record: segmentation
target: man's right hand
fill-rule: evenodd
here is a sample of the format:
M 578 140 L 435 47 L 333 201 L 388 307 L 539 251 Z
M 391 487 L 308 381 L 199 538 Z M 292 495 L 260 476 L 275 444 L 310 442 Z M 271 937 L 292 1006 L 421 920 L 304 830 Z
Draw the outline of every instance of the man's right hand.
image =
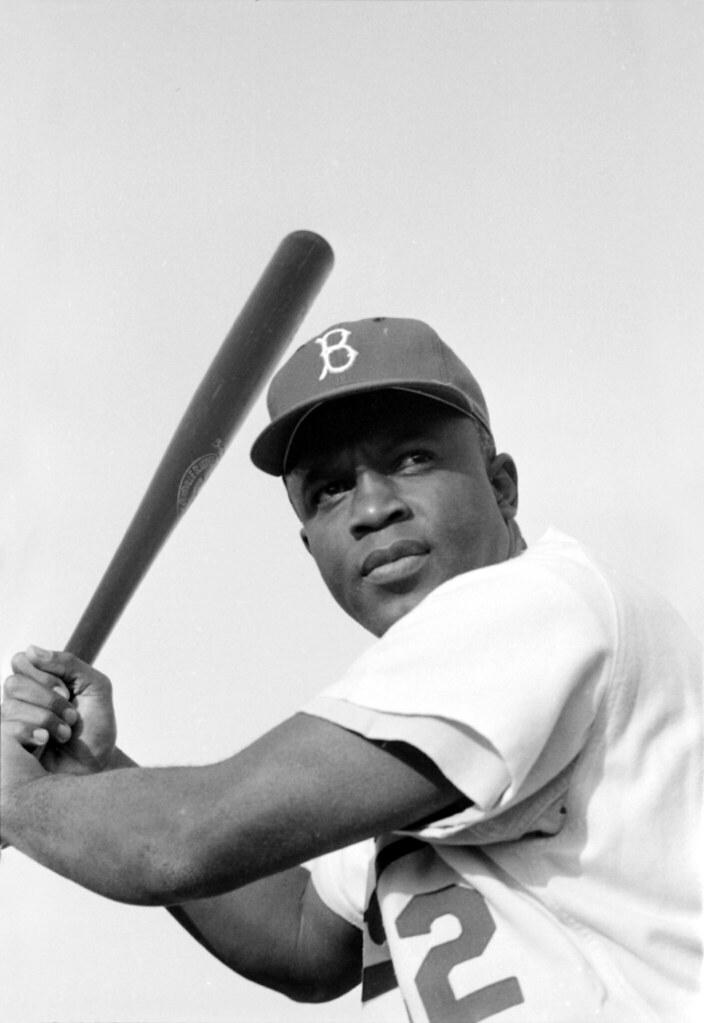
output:
M 42 751 L 42 765 L 48 772 L 79 774 L 99 772 L 109 765 L 115 748 L 116 728 L 110 680 L 103 674 L 69 653 L 47 651 L 31 645 L 26 651 L 15 655 L 12 660 L 13 674 L 5 680 L 2 713 L 3 720 L 18 723 L 23 727 L 22 743 L 28 748 L 37 748 Z

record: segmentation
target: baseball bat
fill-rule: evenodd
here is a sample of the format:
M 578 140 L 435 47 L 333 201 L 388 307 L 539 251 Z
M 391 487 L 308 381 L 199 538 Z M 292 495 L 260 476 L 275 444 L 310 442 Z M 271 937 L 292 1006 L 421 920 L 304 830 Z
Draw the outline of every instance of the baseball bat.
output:
M 94 593 L 65 647 L 86 662 L 92 663 L 169 534 L 197 494 L 259 394 L 285 347 L 291 340 L 332 267 L 335 255 L 325 239 L 311 231 L 294 231 L 282 240 L 226 337 L 191 400 L 122 539 Z

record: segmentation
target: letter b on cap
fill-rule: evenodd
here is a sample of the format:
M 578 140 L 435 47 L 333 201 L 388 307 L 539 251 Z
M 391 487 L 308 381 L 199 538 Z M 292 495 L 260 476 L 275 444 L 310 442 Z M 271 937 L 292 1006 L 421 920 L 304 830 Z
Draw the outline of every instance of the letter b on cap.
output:
M 352 331 L 339 327 L 330 330 L 314 341 L 320 346 L 320 354 L 323 366 L 319 379 L 321 382 L 330 373 L 343 373 L 352 367 L 359 352 L 347 343 Z M 332 360 L 333 353 L 339 353 L 334 362 Z M 332 338 L 338 339 L 331 342 Z

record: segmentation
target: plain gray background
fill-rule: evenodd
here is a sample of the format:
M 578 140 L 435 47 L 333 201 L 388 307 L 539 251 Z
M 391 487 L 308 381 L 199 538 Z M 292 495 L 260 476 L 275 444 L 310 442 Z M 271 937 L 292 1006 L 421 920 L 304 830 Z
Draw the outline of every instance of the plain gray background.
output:
M 517 457 L 522 485 L 520 522 L 530 542 L 553 523 L 664 590 L 699 632 L 704 618 L 702 589 L 701 352 L 702 11 L 697 3 L 413 3 L 4 2 L 1 17 L 2 408 L 0 554 L 3 675 L 13 651 L 31 643 L 63 645 L 109 559 L 195 386 L 279 239 L 295 227 L 321 231 L 337 250 L 337 266 L 297 339 L 304 340 L 340 319 L 387 314 L 425 318 L 469 362 L 486 391 L 499 444 Z M 205 762 L 228 755 L 289 714 L 347 665 L 370 641 L 332 605 L 305 554 L 279 482 L 254 471 L 247 449 L 266 418 L 261 401 L 125 614 L 97 663 L 116 683 L 121 744 L 143 763 Z M 230 975 L 159 911 L 113 905 L 47 873 L 9 850 L 0 869 L 0 1009 L 4 1023 L 193 1023 L 357 1020 L 358 993 L 325 1007 L 296 1006 Z

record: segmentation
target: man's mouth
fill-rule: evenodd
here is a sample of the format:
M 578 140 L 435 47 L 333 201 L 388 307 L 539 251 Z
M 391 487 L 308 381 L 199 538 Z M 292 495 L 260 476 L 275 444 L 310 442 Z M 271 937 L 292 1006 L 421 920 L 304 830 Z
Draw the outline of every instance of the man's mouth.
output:
M 374 550 L 366 557 L 362 565 L 361 571 L 362 577 L 369 577 L 375 582 L 394 581 L 416 572 L 428 551 L 427 546 L 419 541 L 413 540 L 399 540 L 384 548 Z

